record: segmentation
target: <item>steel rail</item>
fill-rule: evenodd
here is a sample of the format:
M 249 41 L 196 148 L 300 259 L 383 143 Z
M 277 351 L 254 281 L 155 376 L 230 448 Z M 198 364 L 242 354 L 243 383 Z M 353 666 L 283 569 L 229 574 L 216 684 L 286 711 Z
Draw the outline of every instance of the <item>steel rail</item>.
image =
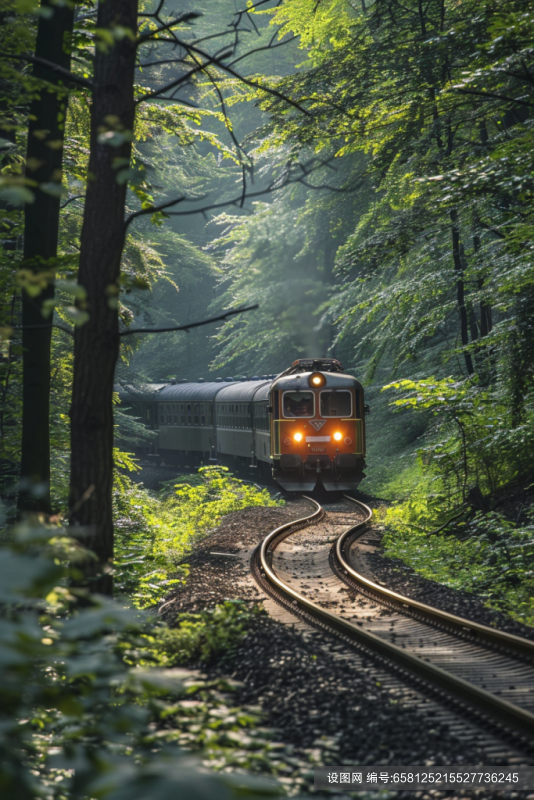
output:
M 317 508 L 310 516 L 287 523 L 272 531 L 264 540 L 253 556 L 259 561 L 260 576 L 274 591 L 275 598 L 282 601 L 291 612 L 318 621 L 320 625 L 336 632 L 347 639 L 364 646 L 427 682 L 453 696 L 456 701 L 490 718 L 514 732 L 530 738 L 534 737 L 534 715 L 465 680 L 410 653 L 394 644 L 385 641 L 374 634 L 327 610 L 302 595 L 279 578 L 272 567 L 272 555 L 277 545 L 294 532 L 317 522 L 324 516 L 324 511 L 318 502 L 308 497 L 304 497 Z M 351 528 L 341 536 L 346 540 L 347 535 L 365 527 L 372 514 L 372 510 L 349 497 L 352 502 L 368 510 L 369 517 Z
M 367 505 L 345 494 L 345 498 L 365 512 L 366 518 L 342 534 L 338 539 L 335 546 L 335 556 L 342 571 L 340 577 L 344 579 L 343 572 L 360 586 L 368 590 L 376 597 L 387 600 L 389 604 L 395 606 L 402 612 L 408 609 L 417 612 L 417 619 L 434 623 L 438 623 L 438 627 L 445 627 L 450 631 L 464 636 L 467 634 L 475 638 L 481 644 L 486 643 L 494 647 L 498 647 L 521 656 L 526 657 L 534 664 L 534 642 L 524 638 L 468 620 L 400 594 L 374 582 L 361 574 L 351 566 L 346 553 L 351 542 L 363 529 L 372 518 L 372 511 Z

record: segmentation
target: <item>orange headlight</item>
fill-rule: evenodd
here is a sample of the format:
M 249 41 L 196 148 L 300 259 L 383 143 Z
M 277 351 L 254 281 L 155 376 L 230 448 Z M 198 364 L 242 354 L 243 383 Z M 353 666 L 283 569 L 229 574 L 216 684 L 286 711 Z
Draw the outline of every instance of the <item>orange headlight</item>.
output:
M 342 433 L 340 432 L 335 432 L 333 435 L 334 440 L 337 441 L 341 441 L 342 437 Z
M 308 381 L 309 386 L 313 388 L 318 388 L 324 386 L 326 383 L 326 379 L 325 375 L 319 372 L 314 372 L 309 376 Z
M 293 437 L 296 442 L 301 442 L 303 438 L 303 434 L 299 432 L 296 432 Z

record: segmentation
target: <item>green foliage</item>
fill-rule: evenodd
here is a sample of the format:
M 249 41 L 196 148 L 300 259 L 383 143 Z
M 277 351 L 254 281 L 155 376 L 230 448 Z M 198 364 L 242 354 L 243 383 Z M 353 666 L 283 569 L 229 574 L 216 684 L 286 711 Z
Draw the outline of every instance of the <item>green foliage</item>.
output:
M 428 443 L 419 450 L 421 458 L 440 483 L 449 507 L 463 503 L 468 499 L 469 491 L 478 487 L 482 492 L 492 496 L 503 486 L 518 478 L 528 475 L 534 450 L 534 439 L 530 417 L 527 423 L 513 428 L 506 404 L 498 392 L 482 388 L 474 381 L 457 381 L 451 378 L 440 380 L 431 378 L 419 381 L 402 380 L 385 387 L 408 391 L 404 398 L 392 402 L 393 407 L 433 413 L 436 422 L 428 437 Z
M 256 611 L 251 611 L 242 600 L 228 600 L 212 609 L 206 610 L 198 614 L 188 613 L 180 614 L 177 620 L 177 627 L 168 628 L 164 627 L 157 630 L 154 636 L 149 638 L 150 648 L 157 656 L 161 666 L 181 666 L 199 662 L 208 665 L 222 655 L 226 656 L 231 654 L 245 634 L 249 623 Z
M 15 531 L 11 548 L 3 547 L 0 562 L 0 757 L 0 784 L 2 798 L 62 800 L 74 797 L 97 797 L 107 800 L 134 800 L 148 795 L 154 800 L 180 796 L 198 800 L 253 796 L 278 793 L 278 787 L 268 782 L 255 782 L 244 775 L 220 779 L 198 769 L 198 763 L 176 748 L 176 738 L 183 744 L 217 739 L 219 758 L 243 747 L 243 730 L 258 720 L 245 710 L 227 708 L 223 692 L 230 692 L 233 687 L 223 681 L 207 685 L 193 674 L 177 670 L 141 669 L 135 666 L 143 655 L 143 634 L 149 621 L 115 602 L 67 588 L 68 571 L 64 564 L 88 557 L 75 541 L 69 539 L 61 528 L 26 524 Z M 175 729 L 168 730 L 170 720 L 182 728 L 178 737 Z M 198 717 L 194 736 L 189 729 L 193 716 Z M 168 729 L 163 736 L 154 733 L 163 724 Z M 202 720 L 198 705 L 206 712 Z M 216 706 L 217 724 L 212 724 Z
M 418 472 L 407 496 L 394 504 L 382 515 L 386 528 L 384 542 L 386 555 L 403 560 L 425 577 L 480 595 L 493 607 L 505 611 L 522 622 L 534 624 L 533 526 L 531 521 L 522 526 L 487 508 L 498 494 L 526 481 L 532 469 L 533 436 L 532 416 L 528 415 L 523 424 L 513 426 L 509 406 L 493 391 L 482 388 L 472 381 L 438 380 L 432 378 L 420 381 L 399 381 L 386 387 L 408 392 L 404 397 L 391 403 L 396 407 L 434 415 L 434 423 L 428 427 L 425 445 L 420 447 Z M 472 508 L 481 503 L 484 507 L 485 514 Z
M 201 753 L 205 764 L 213 770 L 223 770 L 227 773 L 231 767 L 251 772 L 275 775 L 285 767 L 277 758 L 276 744 L 272 742 L 275 732 L 262 725 L 263 719 L 257 707 L 252 708 L 235 706 L 232 702 L 235 691 L 240 688 L 240 684 L 230 679 L 206 680 L 194 676 L 186 682 L 187 694 L 179 699 L 170 698 L 160 705 L 159 715 L 162 725 L 158 731 L 147 738 L 147 742 L 152 741 L 158 745 L 165 742 Z M 276 791 L 275 786 L 268 784 L 264 787 L 272 792 Z
M 436 517 L 435 498 L 423 491 L 429 484 L 422 483 L 409 500 L 393 506 L 382 517 L 386 527 L 384 538 L 385 552 L 389 557 L 401 559 L 425 577 L 455 588 L 479 594 L 489 606 L 506 612 L 516 619 L 528 625 L 534 625 L 534 572 L 532 568 L 534 553 L 534 526 L 532 521 L 522 527 L 494 512 L 487 514 L 478 513 L 469 523 L 458 523 L 453 534 L 430 535 L 420 527 Z
M 195 542 L 218 525 L 223 515 L 252 506 L 279 506 L 283 501 L 272 499 L 268 491 L 246 483 L 232 476 L 224 466 L 201 467 L 197 476 L 192 476 L 185 482 L 174 487 L 176 491 L 164 490 L 158 495 L 153 494 L 124 476 L 119 476 L 114 495 L 116 540 L 115 581 L 116 590 L 129 596 L 134 605 L 140 608 L 150 607 L 163 600 L 171 587 L 184 581 L 187 575 L 187 567 L 183 562 Z

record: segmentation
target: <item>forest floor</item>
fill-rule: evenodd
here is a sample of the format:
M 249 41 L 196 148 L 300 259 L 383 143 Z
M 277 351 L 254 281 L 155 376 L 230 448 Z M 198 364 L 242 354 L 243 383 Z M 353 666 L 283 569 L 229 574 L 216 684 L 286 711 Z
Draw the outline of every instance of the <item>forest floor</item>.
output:
M 422 712 L 422 705 L 385 686 L 381 670 L 373 661 L 320 632 L 311 629 L 266 598 L 251 577 L 249 563 L 253 550 L 269 531 L 298 516 L 309 515 L 309 504 L 299 498 L 288 500 L 284 508 L 253 507 L 227 515 L 220 526 L 198 544 L 189 558 L 190 572 L 186 585 L 174 592 L 161 609 L 163 618 L 172 628 L 181 613 L 202 611 L 226 600 L 239 598 L 252 606 L 261 605 L 268 613 L 255 615 L 237 650 L 210 666 L 196 664 L 210 679 L 225 675 L 243 683 L 235 699 L 238 704 L 262 707 L 266 725 L 275 730 L 278 740 L 278 774 L 293 790 L 310 788 L 309 779 L 301 778 L 315 765 L 367 764 L 380 765 L 499 764 L 507 761 L 477 745 L 476 738 L 462 736 Z M 473 620 L 534 638 L 534 630 L 486 608 L 480 599 L 421 578 L 410 569 L 385 557 L 376 549 L 366 555 L 368 574 L 407 594 Z M 482 792 L 464 793 L 418 793 L 417 797 L 512 797 L 520 795 Z M 388 797 L 414 797 L 414 794 L 396 793 Z

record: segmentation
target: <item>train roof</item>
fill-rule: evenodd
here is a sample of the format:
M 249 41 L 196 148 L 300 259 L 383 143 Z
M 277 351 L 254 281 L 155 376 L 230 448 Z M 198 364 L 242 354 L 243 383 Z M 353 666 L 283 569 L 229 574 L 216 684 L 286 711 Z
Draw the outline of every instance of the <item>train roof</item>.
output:
M 269 394 L 273 381 L 269 380 L 268 382 L 262 383 L 256 394 L 255 394 L 253 398 L 254 402 L 263 401 L 267 401 L 269 398 Z
M 272 383 L 271 379 L 264 382 L 258 381 L 246 381 L 225 386 L 218 394 L 216 400 L 218 402 L 232 402 L 243 403 L 266 399 L 268 394 L 269 389 Z
M 218 393 L 232 386 L 244 384 L 232 382 L 199 382 L 195 383 L 181 383 L 168 385 L 159 392 L 157 398 L 159 402 L 209 402 L 214 400 Z
M 308 379 L 312 372 L 305 372 L 296 374 L 283 375 L 276 379 L 272 386 L 273 389 L 284 390 L 309 389 Z M 339 373 L 322 372 L 326 380 L 323 388 L 328 389 L 328 388 L 337 389 L 362 388 L 360 382 L 352 376 Z

